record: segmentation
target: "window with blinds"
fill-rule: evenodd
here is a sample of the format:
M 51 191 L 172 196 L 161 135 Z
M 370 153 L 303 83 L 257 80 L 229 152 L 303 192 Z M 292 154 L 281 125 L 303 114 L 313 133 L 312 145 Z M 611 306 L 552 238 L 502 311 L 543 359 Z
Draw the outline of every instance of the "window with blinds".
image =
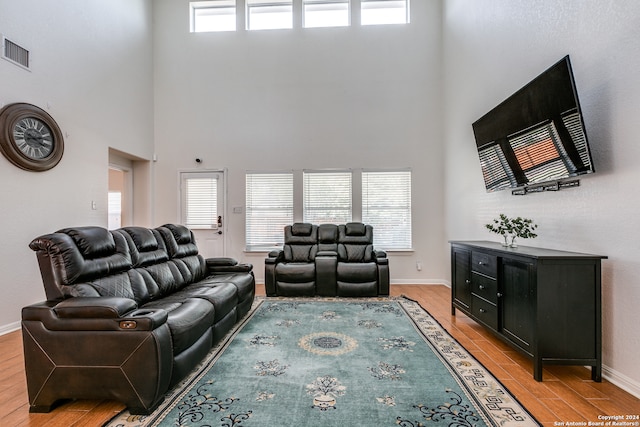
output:
M 303 176 L 303 218 L 304 222 L 316 224 L 328 223 L 339 224 L 350 222 L 352 218 L 352 171 L 304 171 Z
M 189 228 L 198 229 L 217 229 L 218 225 L 218 196 L 219 174 L 215 173 L 181 173 L 182 213 L 182 223 Z
M 406 250 L 412 248 L 411 194 L 411 170 L 387 171 L 364 171 L 362 173 L 362 223 L 373 225 L 374 233 L 374 247 L 386 250 Z
M 293 176 L 293 173 L 246 173 L 246 210 L 245 228 L 246 250 L 251 251 L 269 250 L 282 247 L 284 240 L 284 226 L 294 223 Z

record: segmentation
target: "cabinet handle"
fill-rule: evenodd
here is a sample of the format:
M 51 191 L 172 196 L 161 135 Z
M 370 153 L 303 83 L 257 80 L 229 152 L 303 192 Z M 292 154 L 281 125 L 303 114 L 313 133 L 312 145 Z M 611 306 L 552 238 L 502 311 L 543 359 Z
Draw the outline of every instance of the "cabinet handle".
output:
M 482 290 L 486 288 L 482 285 L 479 285 L 479 289 Z
M 481 261 L 478 262 L 479 265 L 483 265 L 483 262 Z
M 486 310 L 481 308 L 479 310 L 480 313 L 486 313 Z
M 499 298 L 503 296 L 503 294 L 501 293 L 497 293 L 497 297 Z
M 471 284 L 471 281 L 468 279 L 466 279 L 465 282 L 467 284 Z

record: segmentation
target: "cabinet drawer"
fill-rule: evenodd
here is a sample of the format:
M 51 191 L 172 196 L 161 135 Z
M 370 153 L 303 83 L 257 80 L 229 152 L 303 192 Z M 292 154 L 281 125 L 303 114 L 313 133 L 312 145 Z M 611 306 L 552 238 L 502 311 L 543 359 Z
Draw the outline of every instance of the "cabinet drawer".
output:
M 478 297 L 474 297 L 472 303 L 472 312 L 474 317 L 479 321 L 485 324 L 492 329 L 497 330 L 498 328 L 498 315 L 496 306 Z
M 497 257 L 493 255 L 485 254 L 487 253 L 472 252 L 472 271 L 480 273 L 488 276 L 493 278 L 497 278 Z
M 497 305 L 497 281 L 488 277 L 475 273 L 474 272 L 472 279 L 472 292 L 476 295 L 481 297 Z

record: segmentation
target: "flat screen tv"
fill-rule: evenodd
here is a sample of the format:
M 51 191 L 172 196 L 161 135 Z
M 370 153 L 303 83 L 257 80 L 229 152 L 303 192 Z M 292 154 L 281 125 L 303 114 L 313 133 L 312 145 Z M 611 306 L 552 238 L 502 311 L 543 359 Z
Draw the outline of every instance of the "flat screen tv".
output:
M 569 57 L 566 56 L 475 122 L 473 128 L 486 189 L 488 192 L 519 187 L 529 191 L 539 191 L 543 189 L 557 189 L 562 187 L 563 180 L 595 171 L 593 165 Z

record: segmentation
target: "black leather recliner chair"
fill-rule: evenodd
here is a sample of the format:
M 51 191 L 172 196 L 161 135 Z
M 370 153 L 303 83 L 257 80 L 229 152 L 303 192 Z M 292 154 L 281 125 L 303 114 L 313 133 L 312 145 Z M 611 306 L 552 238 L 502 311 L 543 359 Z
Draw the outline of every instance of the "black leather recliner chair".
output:
M 285 235 L 283 250 L 271 252 L 265 263 L 265 285 L 267 295 L 300 296 L 314 295 L 316 283 L 316 273 L 315 260 L 318 248 L 317 243 L 317 226 L 305 223 L 296 223 L 290 226 L 286 226 L 284 231 Z
M 373 227 L 360 223 L 349 223 L 344 225 L 296 223 L 285 228 L 285 241 L 283 249 L 271 252 L 265 262 L 265 288 L 268 296 L 376 296 L 389 294 L 389 277 L 388 260 L 385 252 L 373 249 Z
M 360 223 L 350 223 L 338 226 L 338 258 L 336 275 L 337 289 L 337 296 L 368 296 L 389 295 L 389 288 L 388 260 L 384 251 L 375 251 L 373 247 L 373 227 Z

